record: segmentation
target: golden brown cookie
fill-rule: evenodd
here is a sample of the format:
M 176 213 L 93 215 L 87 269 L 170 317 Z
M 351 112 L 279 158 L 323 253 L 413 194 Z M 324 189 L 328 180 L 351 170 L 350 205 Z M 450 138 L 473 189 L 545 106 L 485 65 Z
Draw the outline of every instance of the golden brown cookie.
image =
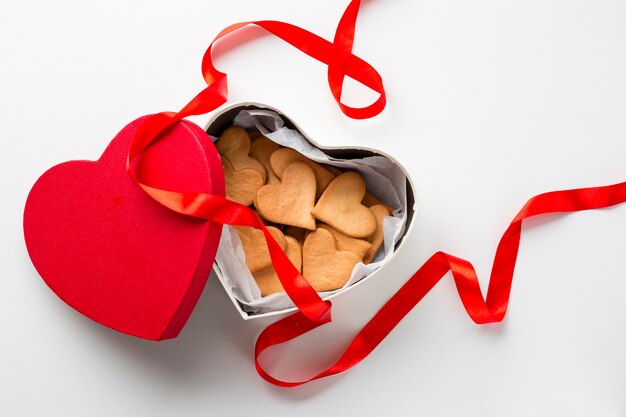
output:
M 226 198 L 230 200 L 238 202 L 245 205 L 249 205 L 253 202 L 258 190 L 265 184 L 262 176 L 257 171 L 246 168 L 235 172 L 230 162 L 225 156 L 221 160 L 224 171 Z
M 243 226 L 234 226 L 235 229 L 241 241 L 246 257 L 246 263 L 250 271 L 253 273 L 272 265 L 271 260 L 263 232 L 259 229 Z M 283 250 L 286 248 L 286 239 L 280 230 L 272 226 L 267 226 L 268 230 Z
M 309 159 L 291 148 L 282 148 L 272 153 L 270 160 L 271 167 L 278 178 L 283 178 L 283 173 L 287 168 L 289 166 L 295 162 L 301 162 L 306 164 L 314 171 L 316 182 L 316 200 L 320 196 L 335 176 L 328 170 L 316 162 Z
M 373 194 L 368 191 L 366 191 L 362 201 L 360 202 L 366 207 L 370 207 L 374 206 L 378 204 L 381 204 L 386 207 L 389 214 L 393 214 L 393 213 L 395 209 L 388 204 L 383 203 L 380 199 Z
M 251 206 L 251 210 L 256 214 L 263 223 L 264 225 L 268 226 L 272 226 L 282 231 L 283 225 L 272 222 L 271 222 L 263 217 L 259 211 L 253 206 Z
M 303 248 L 303 275 L 313 287 L 317 291 L 328 291 L 337 289 L 343 287 L 350 278 L 353 268 L 361 259 L 355 254 L 349 251 L 338 251 L 335 245 L 335 240 L 332 235 L 327 229 L 319 228 L 315 231 L 310 233 L 306 239 Z
M 373 234 L 376 229 L 376 219 L 370 210 L 361 203 L 366 190 L 364 180 L 358 173 L 352 172 L 345 172 L 334 179 L 328 186 L 311 212 L 314 217 L 328 224 L 343 233 L 351 237 L 358 238 L 364 238 Z
M 226 129 L 222 134 L 216 143 L 216 147 L 220 155 L 226 157 L 232 165 L 234 171 L 239 171 L 243 169 L 252 169 L 259 173 L 265 182 L 267 175 L 265 168 L 259 161 L 249 156 L 251 148 L 251 140 L 246 130 L 238 126 L 233 126 Z
M 277 292 L 283 292 L 284 289 L 272 265 L 253 274 L 256 282 L 261 292 L 261 296 L 265 296 Z M 285 253 L 296 269 L 301 273 L 302 267 L 302 246 L 293 237 L 285 236 L 286 244 Z
M 252 157 L 259 161 L 264 167 L 267 173 L 267 177 L 266 184 L 272 184 L 279 183 L 280 179 L 276 176 L 271 167 L 270 162 L 270 155 L 281 147 L 276 143 L 269 139 L 263 136 L 260 136 L 252 142 L 251 146 L 250 155 Z
M 380 204 L 384 205 L 387 209 L 389 214 L 393 214 L 393 213 L 395 209 L 392 207 L 384 203 L 377 197 L 373 194 L 368 191 L 367 191 L 364 196 L 362 202 L 362 204 L 366 206 L 367 207 L 371 207 L 375 205 L 380 205 Z
M 311 168 L 303 163 L 297 162 L 290 165 L 283 173 L 282 181 L 278 184 L 269 184 L 260 188 L 254 201 L 255 206 L 262 216 L 272 222 L 299 227 L 311 230 L 316 228 L 315 220 L 311 214 L 311 210 L 315 204 L 315 191 L 316 187 L 315 176 Z
M 390 215 L 387 208 L 384 204 L 378 204 L 368 208 L 373 214 L 376 219 L 377 224 L 375 233 L 367 239 L 371 243 L 371 247 L 368 252 L 364 258 L 364 263 L 369 264 L 374 258 L 384 239 L 384 233 L 383 228 L 384 218 Z
M 367 241 L 360 239 L 353 238 L 342 233 L 328 225 L 324 223 L 321 223 L 316 227 L 325 229 L 329 231 L 334 237 L 336 246 L 339 251 L 349 251 L 354 253 L 362 259 L 363 259 L 368 252 L 371 248 L 372 244 Z

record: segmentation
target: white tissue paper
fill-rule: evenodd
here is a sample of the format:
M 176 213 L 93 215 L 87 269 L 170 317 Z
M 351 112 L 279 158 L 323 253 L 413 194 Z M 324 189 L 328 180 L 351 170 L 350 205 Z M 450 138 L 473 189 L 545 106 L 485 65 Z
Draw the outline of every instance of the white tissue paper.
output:
M 386 204 L 396 208 L 393 215 L 384 219 L 384 242 L 375 259 L 369 264 L 358 263 L 353 269 L 351 277 L 343 287 L 337 290 L 318 293 L 323 298 L 329 297 L 361 280 L 376 270 L 393 254 L 396 244 L 403 234 L 407 215 L 406 188 L 407 178 L 401 168 L 389 158 L 382 156 L 375 156 L 358 159 L 343 160 L 330 157 L 307 141 L 298 131 L 285 127 L 282 119 L 276 112 L 268 110 L 243 110 L 234 118 L 234 124 L 247 129 L 256 129 L 268 138 L 285 147 L 292 148 L 316 162 L 334 166 L 341 169 L 359 172 L 363 176 L 368 190 Z M 255 314 L 285 310 L 295 306 L 285 292 L 261 297 L 259 289 L 245 262 L 245 254 L 238 235 L 232 227 L 224 225 L 222 234 L 215 261 L 223 276 L 225 282 L 230 288 L 234 296 L 241 304 L 244 311 L 250 314 Z

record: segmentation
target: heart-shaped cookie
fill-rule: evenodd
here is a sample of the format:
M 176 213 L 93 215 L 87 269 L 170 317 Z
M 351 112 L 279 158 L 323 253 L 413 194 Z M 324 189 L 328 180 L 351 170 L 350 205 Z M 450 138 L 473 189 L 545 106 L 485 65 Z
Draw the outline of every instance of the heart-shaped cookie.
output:
M 311 212 L 314 217 L 330 225 L 341 232 L 349 236 L 356 238 L 364 238 L 373 234 L 376 228 L 376 220 L 370 210 L 361 203 L 366 191 L 365 181 L 358 173 L 352 172 L 346 172 L 333 179 L 319 199 L 317 203 Z
M 353 238 L 342 233 L 328 225 L 323 223 L 318 225 L 318 228 L 322 228 L 328 230 L 333 235 L 337 249 L 341 251 L 350 251 L 356 254 L 359 258 L 363 259 L 371 248 L 372 248 L 372 244 L 367 241 L 360 239 Z
M 311 168 L 305 163 L 297 162 L 292 164 L 284 171 L 281 183 L 265 185 L 258 190 L 254 204 L 263 217 L 270 221 L 281 224 L 295 226 L 311 230 L 316 230 L 315 220 L 310 213 L 315 204 L 315 191 L 316 187 L 315 176 Z
M 252 204 L 257 192 L 264 184 L 263 177 L 255 170 L 247 168 L 244 168 L 238 171 L 234 170 L 230 162 L 227 158 L 223 158 L 222 163 L 226 187 L 226 198 L 240 203 L 244 205 L 248 205 Z
M 141 190 L 130 178 L 126 171 L 126 161 L 131 138 L 141 123 L 141 118 L 126 126 L 112 141 L 98 161 L 71 161 L 55 166 L 41 176 L 30 191 L 24 213 L 24 232 L 27 249 L 35 267 L 49 287 L 70 306 L 93 320 L 119 331 L 144 338 L 157 340 L 175 337 L 187 320 L 206 282 L 219 240 L 221 225 L 201 221 L 177 214 L 160 205 Z M 174 190 L 195 190 L 220 195 L 224 195 L 224 182 L 219 156 L 205 132 L 193 123 L 183 121 L 175 125 L 142 155 L 138 177 L 146 184 Z
M 240 239 L 245 253 L 246 261 L 249 270 L 253 273 L 272 265 L 272 263 L 263 232 L 261 230 L 249 227 L 237 226 L 235 228 Z M 275 227 L 271 226 L 267 226 L 268 230 L 283 250 L 286 248 L 286 241 L 285 237 L 281 231 Z
M 253 274 L 262 296 L 284 291 L 284 289 L 273 267 L 270 266 Z M 290 236 L 285 236 L 286 242 L 285 253 L 289 259 L 298 271 L 301 271 L 302 267 L 302 247 L 297 240 Z
M 280 182 L 280 180 L 275 174 L 271 167 L 270 160 L 271 154 L 280 148 L 280 145 L 263 136 L 260 136 L 254 140 L 251 145 L 250 156 L 262 163 L 267 173 L 267 177 L 266 184 L 275 184 Z
M 251 140 L 249 135 L 246 130 L 238 126 L 231 126 L 222 133 L 216 143 L 217 150 L 222 156 L 229 160 L 232 165 L 233 170 L 237 171 L 245 169 L 251 169 L 259 173 L 265 182 L 267 175 L 265 168 L 259 161 L 249 156 L 251 149 Z
M 307 236 L 303 246 L 303 274 L 316 291 L 328 291 L 340 288 L 349 280 L 354 266 L 362 259 L 351 251 L 339 251 L 335 244 L 335 239 L 327 229 L 319 228 Z
M 316 200 L 320 196 L 335 176 L 330 170 L 304 156 L 291 148 L 282 148 L 272 153 L 270 159 L 270 165 L 277 177 L 282 178 L 285 170 L 292 164 L 296 162 L 306 163 L 314 172 L 316 181 Z
M 393 214 L 393 213 L 395 209 L 392 207 L 384 203 L 377 197 L 373 194 L 368 191 L 365 194 L 362 201 L 362 204 L 367 207 L 371 207 L 377 205 L 384 205 L 387 210 L 389 215 Z

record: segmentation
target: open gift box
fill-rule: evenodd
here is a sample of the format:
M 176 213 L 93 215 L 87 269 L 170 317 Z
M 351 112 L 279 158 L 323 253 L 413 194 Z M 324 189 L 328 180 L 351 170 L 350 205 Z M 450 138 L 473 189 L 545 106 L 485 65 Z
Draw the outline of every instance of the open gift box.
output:
M 357 171 L 365 178 L 368 191 L 372 191 L 384 203 L 395 209 L 392 215 L 385 219 L 385 232 L 384 243 L 373 262 L 367 265 L 361 262 L 356 265 L 348 282 L 340 289 L 319 293 L 324 300 L 332 299 L 363 283 L 378 273 L 391 258 L 411 229 L 416 208 L 413 187 L 409 176 L 397 161 L 381 152 L 366 148 L 322 147 L 309 138 L 291 119 L 275 109 L 268 106 L 255 103 L 239 103 L 216 113 L 206 127 L 207 132 L 215 141 L 225 129 L 233 125 L 240 126 L 251 132 L 257 132 L 282 146 L 292 148 L 316 162 L 344 170 Z M 214 266 L 215 272 L 241 317 L 246 320 L 277 315 L 295 311 L 294 305 L 284 292 L 269 295 L 262 297 L 252 275 L 245 265 L 245 256 L 237 235 L 230 226 L 224 226 Z
M 124 333 L 152 340 L 161 340 L 176 337 L 188 319 L 204 287 L 212 266 L 234 304 L 244 319 L 263 317 L 294 311 L 293 306 L 284 293 L 259 299 L 246 299 L 245 286 L 254 298 L 254 282 L 248 273 L 231 269 L 223 250 L 228 240 L 223 238 L 216 258 L 222 230 L 226 236 L 229 228 L 217 223 L 175 213 L 150 197 L 137 183 L 171 190 L 194 191 L 217 196 L 224 196 L 224 179 L 220 156 L 204 131 L 196 125 L 184 120 L 168 128 L 135 162 L 128 159 L 131 142 L 149 115 L 130 123 L 117 134 L 97 161 L 68 161 L 52 167 L 39 178 L 29 193 L 24 212 L 24 234 L 27 248 L 33 264 L 47 285 L 63 300 L 77 311 L 101 324 Z M 389 177 L 397 194 L 404 195 L 400 202 L 385 200 L 386 192 L 382 189 L 379 198 L 397 208 L 393 216 L 397 224 L 391 240 L 385 242 L 385 253 L 369 265 L 356 268 L 359 272 L 344 288 L 322 295 L 325 299 L 333 298 L 366 281 L 381 271 L 411 228 L 415 208 L 413 187 L 405 170 L 390 157 L 371 149 L 322 148 L 306 137 L 289 118 L 264 105 L 244 103 L 217 112 L 205 131 L 216 136 L 234 121 L 258 128 L 269 138 L 285 140 L 284 133 L 297 142 L 291 145 L 305 148 L 323 158 L 331 158 L 327 163 L 358 170 L 359 166 L 349 167 L 356 160 L 378 162 L 379 177 Z M 137 168 L 135 180 L 129 175 L 128 168 Z M 253 120 L 251 112 L 258 112 L 257 121 Z M 368 183 L 370 177 L 361 172 Z

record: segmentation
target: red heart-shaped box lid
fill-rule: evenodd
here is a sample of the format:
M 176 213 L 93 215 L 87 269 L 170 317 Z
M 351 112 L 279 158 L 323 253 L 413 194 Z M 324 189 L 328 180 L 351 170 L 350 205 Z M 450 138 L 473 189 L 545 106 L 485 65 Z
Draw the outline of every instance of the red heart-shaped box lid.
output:
M 36 269 L 50 288 L 69 305 L 89 318 L 118 331 L 147 339 L 158 340 L 176 337 L 186 322 L 204 287 L 213 262 L 221 234 L 221 225 L 195 219 L 172 212 L 149 197 L 131 180 L 125 168 L 131 139 L 144 118 L 140 118 L 126 126 L 112 141 L 98 161 L 69 161 L 53 167 L 41 176 L 30 191 L 24 213 L 24 235 L 29 254 Z M 139 180 L 145 184 L 171 190 L 202 192 L 224 196 L 224 178 L 219 156 L 211 140 L 203 130 L 191 122 L 181 121 L 167 130 L 141 157 Z

